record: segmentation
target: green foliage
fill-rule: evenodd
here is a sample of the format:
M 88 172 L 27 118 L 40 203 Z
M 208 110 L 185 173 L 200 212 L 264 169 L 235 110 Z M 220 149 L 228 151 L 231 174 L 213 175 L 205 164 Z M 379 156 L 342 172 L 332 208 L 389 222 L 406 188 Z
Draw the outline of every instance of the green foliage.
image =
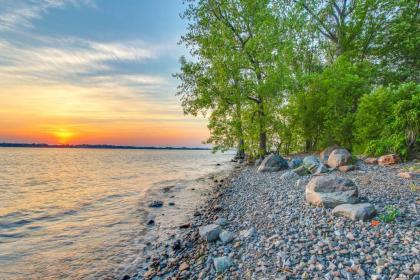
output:
M 386 223 L 390 223 L 394 222 L 396 218 L 400 215 L 400 213 L 399 209 L 392 205 L 389 205 L 385 207 L 384 212 L 383 214 L 379 215 L 379 220 Z
M 296 0 L 292 1 L 276 0 L 185 0 L 187 8 L 182 17 L 188 21 L 187 31 L 180 40 L 190 51 L 189 59 L 181 58 L 181 71 L 174 75 L 181 81 L 178 91 L 185 114 L 208 116 L 210 136 L 207 140 L 215 150 L 226 150 L 236 146 L 239 154 L 245 153 L 252 157 L 261 157 L 271 150 L 286 153 L 319 150 L 334 144 L 342 146 L 356 152 L 378 155 L 393 152 L 407 158 L 420 152 L 419 125 L 420 116 L 419 55 L 420 45 L 419 2 L 406 0 L 368 0 L 352 1 L 324 0 L 314 1 Z
M 406 83 L 396 87 L 379 88 L 370 94 L 366 95 L 362 97 L 355 117 L 356 135 L 356 139 L 358 143 L 358 150 L 367 154 L 378 156 L 387 153 L 395 153 L 400 154 L 403 158 L 407 158 L 410 154 L 414 153 L 418 150 L 420 133 L 420 86 L 414 83 Z

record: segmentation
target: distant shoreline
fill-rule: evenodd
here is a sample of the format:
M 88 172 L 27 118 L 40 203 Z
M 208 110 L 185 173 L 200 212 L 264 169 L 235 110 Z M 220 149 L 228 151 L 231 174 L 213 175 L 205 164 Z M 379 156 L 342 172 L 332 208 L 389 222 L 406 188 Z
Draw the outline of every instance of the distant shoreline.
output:
M 126 149 L 149 150 L 211 150 L 210 148 L 188 147 L 166 147 L 144 146 L 127 146 L 111 145 L 103 144 L 93 145 L 89 144 L 71 145 L 55 145 L 39 143 L 30 143 L 32 144 L 24 143 L 0 143 L 0 147 L 6 147 L 29 148 L 61 148 L 84 149 Z

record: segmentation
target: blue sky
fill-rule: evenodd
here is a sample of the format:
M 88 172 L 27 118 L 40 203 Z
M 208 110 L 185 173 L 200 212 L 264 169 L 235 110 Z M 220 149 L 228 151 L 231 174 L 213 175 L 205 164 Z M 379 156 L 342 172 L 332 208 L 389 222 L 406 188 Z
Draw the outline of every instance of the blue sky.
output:
M 69 130 L 69 134 L 79 135 L 77 142 L 107 142 L 119 144 L 152 144 L 153 140 L 158 145 L 199 145 L 207 136 L 204 120 L 183 116 L 178 99 L 175 95 L 177 82 L 171 75 L 179 69 L 178 58 L 187 51 L 177 44 L 187 25 L 179 16 L 186 6 L 179 0 L 0 0 L 0 106 L 9 108 L 6 112 L 0 113 L 0 141 L 54 141 L 47 137 L 54 129 Z M 162 130 L 177 130 L 180 136 L 171 132 L 168 139 L 162 139 Z M 102 138 L 98 136 L 98 126 L 104 131 Z M 151 128 L 160 128 L 153 136 Z M 24 134 L 25 129 L 32 131 L 29 135 Z M 33 124 L 37 119 L 38 125 Z M 150 132 L 147 136 L 145 130 Z

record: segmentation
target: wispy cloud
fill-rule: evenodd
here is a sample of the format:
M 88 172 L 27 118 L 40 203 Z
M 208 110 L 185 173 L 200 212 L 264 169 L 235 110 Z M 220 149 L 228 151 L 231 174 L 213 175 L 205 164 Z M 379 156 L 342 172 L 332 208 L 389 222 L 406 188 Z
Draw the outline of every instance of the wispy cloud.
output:
M 28 0 L 0 0 L 1 11 L 0 12 L 0 30 L 5 29 L 12 30 L 22 28 L 32 28 L 32 20 L 41 18 L 48 13 L 49 10 L 56 8 L 61 8 L 67 5 L 80 6 L 88 6 L 93 7 L 96 5 L 90 0 L 38 0 L 34 1 Z
M 122 62 L 143 63 L 158 58 L 159 54 L 159 47 L 146 44 L 140 41 L 112 42 L 99 42 L 84 40 L 76 38 L 53 39 L 49 38 L 48 40 L 44 38 L 43 45 L 36 47 L 29 47 L 0 41 L 0 81 L 4 84 L 9 83 L 18 83 L 22 80 L 36 80 L 46 82 L 44 83 L 67 81 L 72 78 L 78 83 L 91 82 L 93 81 L 97 83 L 103 82 L 105 84 L 111 81 L 120 81 L 124 84 L 150 85 L 163 84 L 165 79 L 161 77 L 149 75 L 143 75 L 138 73 L 119 75 L 111 64 L 114 62 Z M 108 76 L 102 73 L 104 73 L 109 72 Z

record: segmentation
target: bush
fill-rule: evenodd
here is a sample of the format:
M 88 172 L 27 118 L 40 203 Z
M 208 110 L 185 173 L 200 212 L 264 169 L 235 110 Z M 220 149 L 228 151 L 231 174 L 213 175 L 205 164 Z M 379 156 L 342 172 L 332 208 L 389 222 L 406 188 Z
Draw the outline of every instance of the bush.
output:
M 362 97 L 355 117 L 355 135 L 357 143 L 357 152 L 362 152 L 368 155 L 378 156 L 388 153 L 396 153 L 405 158 L 418 151 L 419 144 L 420 112 L 420 86 L 414 83 L 405 83 L 397 87 L 379 88 L 369 94 Z

